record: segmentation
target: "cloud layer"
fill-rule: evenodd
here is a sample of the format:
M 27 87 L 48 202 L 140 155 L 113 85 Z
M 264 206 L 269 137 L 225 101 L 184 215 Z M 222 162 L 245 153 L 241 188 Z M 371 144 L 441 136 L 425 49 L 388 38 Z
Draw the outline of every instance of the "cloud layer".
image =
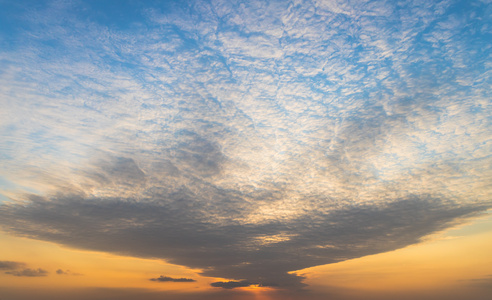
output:
M 286 272 L 317 265 L 336 262 L 366 255 L 393 250 L 418 242 L 421 237 L 455 224 L 456 220 L 484 210 L 486 206 L 459 205 L 451 202 L 422 196 L 404 199 L 396 199 L 384 205 L 360 205 L 335 209 L 329 212 L 314 212 L 288 220 L 274 219 L 268 222 L 240 224 L 234 214 L 223 215 L 224 211 L 233 210 L 237 205 L 223 201 L 223 206 L 215 210 L 211 208 L 204 209 L 200 204 L 208 199 L 194 197 L 187 198 L 184 192 L 176 195 L 164 195 L 160 198 L 135 200 L 131 199 L 66 197 L 49 199 L 33 198 L 27 207 L 7 204 L 1 207 L 2 224 L 9 224 L 12 233 L 81 248 L 142 257 L 163 258 L 170 262 L 204 270 L 202 275 L 238 279 L 245 278 L 251 282 L 266 285 L 298 285 L 301 278 Z M 233 195 L 225 194 L 223 199 L 230 199 Z
M 490 5 L 484 2 L 448 1 L 359 1 L 249 1 L 171 2 L 157 6 L 93 7 L 85 3 L 44 2 L 29 10 L 12 3 L 5 18 L 15 30 L 1 30 L 0 117 L 0 175 L 3 196 L 12 200 L 0 204 L 0 227 L 10 233 L 82 248 L 142 257 L 152 257 L 203 270 L 202 275 L 232 279 L 214 285 L 226 288 L 247 284 L 301 286 L 302 278 L 288 272 L 309 267 L 392 250 L 419 242 L 422 237 L 448 227 L 491 207 L 491 117 Z

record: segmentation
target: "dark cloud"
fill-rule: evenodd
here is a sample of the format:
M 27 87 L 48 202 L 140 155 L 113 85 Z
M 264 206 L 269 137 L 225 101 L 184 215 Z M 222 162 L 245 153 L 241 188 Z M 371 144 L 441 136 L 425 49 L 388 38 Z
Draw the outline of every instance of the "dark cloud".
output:
M 153 278 L 149 279 L 152 281 L 163 282 L 195 282 L 196 280 L 189 278 L 174 278 L 166 276 L 161 276 L 157 278 Z
M 241 280 L 243 281 L 237 281 L 217 282 L 211 283 L 211 286 L 216 287 L 218 287 L 226 289 L 231 289 L 241 287 L 255 286 L 266 287 L 274 287 L 278 286 L 278 284 L 265 282 L 260 283 L 258 282 L 250 282 L 246 280 Z
M 45 270 L 40 268 L 37 269 L 25 268 L 26 264 L 22 262 L 6 261 L 0 261 L 0 270 L 10 270 L 4 273 L 7 274 L 20 277 L 40 277 L 47 276 L 49 272 Z
M 227 289 L 231 289 L 241 287 L 247 287 L 252 285 L 256 285 L 256 283 L 252 283 L 248 281 L 228 281 L 226 282 L 217 282 L 211 283 L 211 286 L 215 287 L 219 287 Z
M 240 199 L 236 193 L 215 190 L 214 195 L 221 205 L 214 206 L 200 198 L 209 195 L 193 195 L 189 190 L 184 189 L 175 193 L 155 195 L 147 199 L 93 198 L 86 199 L 80 196 L 62 196 L 50 198 L 32 197 L 30 205 L 19 205 L 8 203 L 0 206 L 0 223 L 4 229 L 11 233 L 59 243 L 79 248 L 143 257 L 162 258 L 172 263 L 205 270 L 201 275 L 235 279 L 232 283 L 218 283 L 214 286 L 230 287 L 248 283 L 285 287 L 302 287 L 301 277 L 287 272 L 313 266 L 335 262 L 396 249 L 419 242 L 421 237 L 455 224 L 456 220 L 476 214 L 486 208 L 478 205 L 469 206 L 429 196 L 412 196 L 383 203 L 379 205 L 361 204 L 329 210 L 321 210 L 286 220 L 274 218 L 266 222 L 240 224 L 230 221 L 237 215 L 236 208 Z M 23 274 L 44 275 L 43 271 L 30 271 Z M 229 222 L 219 221 L 221 216 L 228 216 Z
M 67 275 L 78 276 L 83 275 L 83 274 L 70 271 L 71 270 L 66 270 L 58 269 L 57 271 L 56 269 L 56 274 L 61 275 Z
M 13 270 L 21 268 L 25 266 L 25 263 L 12 261 L 0 261 L 0 270 Z
M 40 268 L 36 269 L 33 269 L 27 268 L 22 270 L 5 272 L 7 274 L 20 277 L 41 277 L 46 276 L 48 275 L 48 271 L 45 270 Z

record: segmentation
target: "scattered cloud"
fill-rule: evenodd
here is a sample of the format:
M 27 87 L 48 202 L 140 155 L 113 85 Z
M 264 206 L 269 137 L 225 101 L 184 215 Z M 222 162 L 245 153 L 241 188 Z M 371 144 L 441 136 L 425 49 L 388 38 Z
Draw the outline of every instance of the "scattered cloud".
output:
M 43 277 L 48 275 L 48 271 L 45 270 L 40 268 L 36 269 L 33 269 L 28 268 L 24 269 L 16 271 L 11 271 L 5 272 L 5 274 L 9 274 L 14 276 L 23 277 Z
M 153 278 L 149 279 L 152 281 L 163 282 L 195 282 L 196 280 L 189 278 L 174 278 L 166 276 L 162 276 L 162 275 L 157 278 Z
M 49 272 L 45 270 L 40 268 L 36 269 L 26 268 L 26 264 L 22 262 L 10 261 L 0 261 L 0 270 L 8 270 L 8 271 L 4 273 L 7 274 L 19 277 L 40 277 L 47 276 Z
M 23 267 L 25 267 L 26 264 L 22 262 L 8 261 L 0 261 L 0 270 L 12 270 L 19 269 Z
M 59 269 L 57 271 L 56 269 L 56 274 L 61 275 L 68 275 L 79 276 L 84 274 L 82 274 L 73 272 L 69 270 L 65 270 Z

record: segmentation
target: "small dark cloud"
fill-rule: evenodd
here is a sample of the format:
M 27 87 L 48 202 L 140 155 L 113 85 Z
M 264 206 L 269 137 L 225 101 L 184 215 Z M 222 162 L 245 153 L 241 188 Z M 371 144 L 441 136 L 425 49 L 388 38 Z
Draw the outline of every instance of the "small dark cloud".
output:
M 166 276 L 161 276 L 157 278 L 153 278 L 149 279 L 152 281 L 163 282 L 195 282 L 196 280 L 189 278 L 174 278 Z
M 9 261 L 0 261 L 0 270 L 13 270 L 21 268 L 25 266 L 25 264 L 21 262 Z
M 265 287 L 275 287 L 279 285 L 275 283 L 265 282 L 259 283 L 261 282 L 252 282 L 245 280 L 241 280 L 243 281 L 237 281 L 217 282 L 211 283 L 212 288 L 213 287 L 218 287 L 226 289 L 231 289 L 241 287 L 246 287 L 256 285 L 256 286 Z
M 69 270 L 65 270 L 59 269 L 56 272 L 56 274 L 61 275 L 69 275 L 76 276 L 83 275 L 79 273 L 75 273 Z
M 20 277 L 40 277 L 47 276 L 48 272 L 45 270 L 40 268 L 36 269 L 33 269 L 28 268 L 21 270 L 17 271 L 13 271 L 5 272 L 7 274 Z
M 219 287 L 227 289 L 231 289 L 241 287 L 247 287 L 253 285 L 257 285 L 257 283 L 252 283 L 246 280 L 242 280 L 244 281 L 233 281 L 221 282 L 217 282 L 211 283 L 211 286 L 214 287 Z

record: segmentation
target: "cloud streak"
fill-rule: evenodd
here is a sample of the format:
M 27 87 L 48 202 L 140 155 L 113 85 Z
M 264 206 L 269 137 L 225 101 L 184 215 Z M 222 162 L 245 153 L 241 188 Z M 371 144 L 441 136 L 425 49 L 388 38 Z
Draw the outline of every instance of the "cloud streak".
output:
M 160 277 L 148 279 L 151 281 L 162 282 L 195 282 L 196 280 L 189 278 L 174 278 L 166 276 L 162 276 L 162 274 Z
M 45 270 L 40 268 L 36 269 L 34 269 L 26 268 L 26 269 L 11 271 L 5 272 L 5 274 L 7 274 L 19 277 L 43 277 L 48 275 L 48 271 Z
M 0 261 L 0 270 L 13 270 L 21 268 L 25 266 L 25 263 L 12 261 Z
M 211 283 L 211 286 L 216 287 L 220 287 L 226 289 L 231 289 L 241 287 L 248 287 L 255 284 L 248 281 L 229 281 L 225 282 L 217 282 Z
M 57 269 L 55 273 L 58 275 L 69 275 L 80 276 L 84 274 L 77 273 L 69 270 Z

